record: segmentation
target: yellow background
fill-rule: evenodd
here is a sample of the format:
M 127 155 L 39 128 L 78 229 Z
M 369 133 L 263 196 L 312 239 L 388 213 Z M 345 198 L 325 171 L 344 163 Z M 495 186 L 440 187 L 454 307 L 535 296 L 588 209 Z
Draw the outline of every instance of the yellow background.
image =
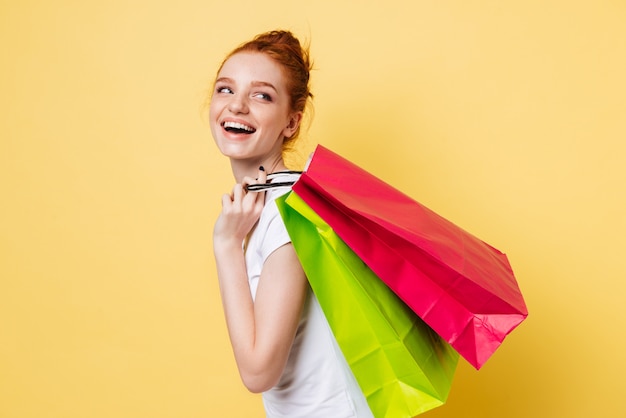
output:
M 319 142 L 344 155 L 509 255 L 531 314 L 479 372 L 461 361 L 447 405 L 423 415 L 431 417 L 625 417 L 626 245 L 626 4 L 621 1 L 318 1 L 84 1 L 2 0 L 0 7 L 0 409 L 2 418 L 129 418 L 262 417 L 260 397 L 246 392 L 239 380 L 227 340 L 212 260 L 211 232 L 221 196 L 233 183 L 227 162 L 216 150 L 202 116 L 202 103 L 222 56 L 238 43 L 269 28 L 286 28 L 313 42 L 315 116 L 301 149 L 304 156 Z

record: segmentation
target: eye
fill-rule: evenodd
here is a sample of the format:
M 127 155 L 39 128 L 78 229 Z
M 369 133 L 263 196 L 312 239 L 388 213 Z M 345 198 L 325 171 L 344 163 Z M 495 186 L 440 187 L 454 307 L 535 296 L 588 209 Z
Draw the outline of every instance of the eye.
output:
M 261 92 L 259 92 L 254 94 L 254 97 L 261 99 L 265 101 L 271 102 L 272 101 L 272 97 L 269 94 Z
M 226 86 L 220 86 L 216 87 L 216 92 L 219 93 L 231 94 L 233 93 L 232 89 Z

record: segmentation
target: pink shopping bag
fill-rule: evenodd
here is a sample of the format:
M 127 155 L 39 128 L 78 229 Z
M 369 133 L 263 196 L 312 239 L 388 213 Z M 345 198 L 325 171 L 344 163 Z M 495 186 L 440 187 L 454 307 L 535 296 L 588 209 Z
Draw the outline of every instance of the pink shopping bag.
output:
M 501 344 L 506 336 L 528 316 L 527 308 L 507 258 L 504 254 L 357 166 L 322 146 L 318 146 L 307 169 L 293 187 L 293 191 L 305 201 L 374 272 L 392 290 L 419 316 L 463 357 L 476 368 L 480 368 Z

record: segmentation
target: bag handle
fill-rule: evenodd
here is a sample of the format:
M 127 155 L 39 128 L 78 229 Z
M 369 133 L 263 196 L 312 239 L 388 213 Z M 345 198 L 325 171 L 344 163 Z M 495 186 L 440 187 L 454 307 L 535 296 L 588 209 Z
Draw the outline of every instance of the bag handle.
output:
M 283 171 L 280 171 L 268 174 L 267 178 L 267 182 L 264 184 L 250 184 L 245 187 L 246 191 L 251 192 L 261 192 L 269 189 L 283 187 L 291 187 L 297 181 L 272 182 L 272 180 L 281 175 L 302 174 L 302 171 L 287 170 Z

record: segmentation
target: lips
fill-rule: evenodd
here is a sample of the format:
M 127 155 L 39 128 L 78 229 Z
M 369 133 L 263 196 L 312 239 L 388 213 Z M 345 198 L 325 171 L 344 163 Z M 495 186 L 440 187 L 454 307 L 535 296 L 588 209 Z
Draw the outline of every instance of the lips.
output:
M 222 127 L 229 133 L 242 134 L 251 134 L 257 130 L 253 127 L 240 122 L 230 121 L 226 121 L 222 123 Z

